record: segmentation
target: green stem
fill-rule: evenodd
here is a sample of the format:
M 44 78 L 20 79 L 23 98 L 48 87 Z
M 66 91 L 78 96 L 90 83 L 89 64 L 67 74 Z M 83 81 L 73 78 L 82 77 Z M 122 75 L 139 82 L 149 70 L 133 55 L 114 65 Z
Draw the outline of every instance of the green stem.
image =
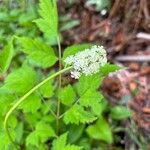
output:
M 8 128 L 8 120 L 13 111 L 27 98 L 29 96 L 40 87 L 53 78 L 71 69 L 73 67 L 68 67 L 66 68 L 61 70 L 50 76 L 44 80 L 34 87 L 28 92 L 23 96 L 10 108 L 5 117 L 4 122 L 4 127 L 6 131 L 7 135 L 8 134 L 10 141 L 14 144 L 15 144 L 12 139 Z
M 56 130 L 58 136 L 59 133 L 59 122 L 60 108 L 60 100 L 58 97 L 57 103 L 57 107 L 56 120 Z M 60 71 L 62 67 L 61 62 L 61 48 L 60 39 L 58 35 L 57 37 L 58 48 L 59 56 L 59 69 Z M 58 90 L 60 93 L 61 87 L 61 79 L 62 77 L 60 73 L 59 78 L 59 83 Z

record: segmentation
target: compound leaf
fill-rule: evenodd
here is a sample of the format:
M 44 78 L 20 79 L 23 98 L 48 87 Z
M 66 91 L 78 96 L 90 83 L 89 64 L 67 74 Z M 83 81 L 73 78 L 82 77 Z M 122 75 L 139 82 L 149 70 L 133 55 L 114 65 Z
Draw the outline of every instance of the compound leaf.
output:
M 100 73 L 90 76 L 81 76 L 79 80 L 79 81 L 75 86 L 79 95 L 80 96 L 81 96 L 88 90 L 92 90 L 93 91 L 98 89 L 101 84 L 102 80 L 102 79 L 99 74 Z
M 60 91 L 60 95 L 59 96 L 62 104 L 63 103 L 65 105 L 70 105 L 74 100 L 76 96 L 75 92 L 74 91 L 74 90 L 71 85 L 69 85 L 65 87 Z
M 22 109 L 23 109 L 24 112 L 30 112 L 34 113 L 40 108 L 41 104 L 41 100 L 39 96 L 40 95 L 33 93 L 35 94 L 33 94 L 28 97 L 20 104 L 19 108 Z
M 14 71 L 7 76 L 5 80 L 4 85 L 2 88 L 3 89 L 10 91 L 8 92 L 21 93 L 25 93 L 31 89 L 36 83 L 37 81 L 37 75 L 35 71 L 30 67 L 26 66 L 22 66 L 22 67 Z
M 53 142 L 52 146 L 52 150 L 61 150 L 59 149 L 64 150 L 81 150 L 81 147 L 74 145 L 67 144 L 67 133 L 66 133 L 62 135 L 55 140 Z
M 57 7 L 56 0 L 40 0 L 39 7 L 40 7 L 39 12 L 41 18 L 34 20 L 34 21 L 39 28 L 45 35 L 47 37 L 53 37 L 51 36 L 57 37 L 58 31 L 58 20 Z
M 39 89 L 41 93 L 44 98 L 49 98 L 53 96 L 54 94 L 54 88 L 51 81 L 50 81 L 46 83 L 39 88 Z
M 109 144 L 111 144 L 113 141 L 112 133 L 108 123 L 107 122 L 102 116 L 100 116 L 96 123 L 92 125 L 87 128 L 87 132 L 90 137 L 98 140 L 102 140 L 108 143 Z
M 38 66 L 40 66 L 44 68 L 50 67 L 56 63 L 57 59 L 57 58 L 52 47 L 50 47 L 41 41 L 37 39 L 33 39 L 25 37 L 20 37 L 22 38 L 17 38 L 19 42 L 23 48 L 23 53 L 24 51 L 27 55 L 28 53 L 29 58 L 34 61 L 37 65 Z
M 98 118 L 94 116 L 94 115 L 87 111 L 85 111 L 83 107 L 77 104 L 74 105 L 74 107 L 73 105 L 71 109 L 66 112 L 64 118 L 64 122 L 67 124 L 71 123 L 72 124 L 76 124 L 78 125 L 80 123 L 88 123 L 92 122 Z
M 101 113 L 102 113 L 103 110 L 101 109 L 104 107 L 102 107 L 104 103 L 102 103 L 103 96 L 99 93 L 101 92 L 95 91 L 94 91 L 90 89 L 91 90 L 87 90 L 80 98 L 79 101 L 81 105 L 87 107 L 91 107 L 91 108 L 94 113 L 94 114 L 99 115 Z

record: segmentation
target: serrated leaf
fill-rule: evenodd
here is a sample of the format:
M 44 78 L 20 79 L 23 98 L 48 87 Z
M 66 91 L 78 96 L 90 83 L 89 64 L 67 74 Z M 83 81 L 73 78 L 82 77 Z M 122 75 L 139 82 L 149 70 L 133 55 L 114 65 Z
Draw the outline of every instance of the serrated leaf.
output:
M 61 103 L 63 103 L 65 105 L 69 105 L 73 102 L 76 97 L 76 95 L 74 91 L 74 90 L 71 85 L 69 85 L 67 86 L 62 89 L 61 89 L 59 97 L 61 101 Z
M 98 118 L 94 116 L 94 115 L 87 111 L 85 111 L 83 107 L 77 104 L 73 105 L 75 106 L 71 106 L 73 107 L 65 113 L 64 120 L 65 124 L 69 124 L 69 123 L 73 124 L 77 124 L 78 125 L 80 123 L 88 123 L 92 122 Z
M 82 51 L 86 49 L 91 47 L 91 44 L 76 44 L 71 46 L 70 46 L 65 49 L 63 54 L 63 58 L 61 59 L 65 60 L 68 56 L 73 55 L 75 55 L 77 52 Z
M 47 139 L 51 137 L 55 137 L 56 135 L 52 127 L 48 124 L 42 121 L 40 122 L 36 125 L 36 131 L 38 136 L 40 140 L 40 141 L 45 142 Z
M 20 37 L 22 38 L 17 38 L 17 39 L 23 48 L 23 52 L 24 52 L 29 55 L 27 56 L 32 60 L 39 66 L 43 67 L 44 68 L 50 67 L 56 63 L 57 59 L 57 57 L 55 55 L 53 48 L 48 46 L 44 43 L 37 39 L 34 39 L 34 40 L 30 38 L 24 37 Z
M 100 74 L 103 76 L 105 76 L 109 74 L 110 73 L 115 72 L 123 68 L 115 64 L 110 64 L 108 63 L 106 64 L 100 68 Z
M 36 131 L 31 132 L 27 137 L 26 140 L 26 144 L 27 146 L 31 145 L 36 146 L 38 147 L 39 139 L 37 134 Z
M 22 108 L 24 112 L 30 112 L 34 113 L 40 108 L 41 104 L 41 100 L 38 94 L 33 94 L 31 95 L 24 100 L 20 105 L 19 107 L 21 110 Z
M 94 114 L 99 115 L 101 113 L 102 113 L 103 110 L 100 108 L 104 108 L 102 106 L 103 103 L 101 103 L 103 98 L 103 96 L 99 93 L 101 92 L 94 91 L 90 89 L 91 90 L 87 90 L 80 98 L 79 101 L 82 106 L 91 107 L 91 108 L 94 113 Z
M 0 116 L 5 114 L 7 112 L 10 105 L 15 99 L 14 95 L 8 91 L 7 91 L 0 89 Z
M 67 144 L 67 133 L 66 133 L 62 135 L 55 140 L 53 142 L 52 146 L 52 150 L 81 150 L 82 148 L 78 146 L 74 145 Z
M 34 20 L 34 21 L 39 28 L 45 35 L 47 37 L 53 36 L 57 37 L 58 31 L 58 18 L 57 9 L 56 0 L 40 0 L 39 7 L 40 7 L 39 12 L 39 13 L 41 17 L 41 18 Z
M 112 108 L 111 107 L 110 115 L 113 119 L 120 120 L 125 119 L 131 116 L 131 110 L 129 108 L 122 106 L 116 106 Z
M 60 136 L 60 137 L 53 141 L 53 145 L 52 150 L 59 150 L 61 148 L 65 147 L 67 140 L 67 133 L 64 134 Z
M 90 76 L 81 76 L 79 79 L 79 81 L 75 86 L 79 95 L 80 96 L 81 96 L 88 90 L 93 90 L 93 91 L 98 89 L 101 84 L 102 80 L 102 79 L 99 74 L 100 73 Z
M 2 51 L 1 53 L 0 51 L 0 73 L 2 73 L 6 72 L 10 65 L 11 61 L 13 57 L 13 39 L 11 39 L 9 43 L 6 45 Z
M 45 98 L 49 98 L 53 96 L 54 94 L 54 89 L 51 81 L 47 82 L 39 88 L 41 95 Z
M 55 137 L 56 135 L 54 131 L 51 126 L 46 123 L 42 121 L 40 122 L 38 122 L 36 126 L 36 129 L 27 136 L 26 140 L 26 144 L 27 146 L 31 145 L 39 147 L 39 143 L 40 144 L 47 141 L 50 137 Z
M 5 133 L 1 128 L 0 130 L 0 134 L 1 132 L 0 137 L 0 142 L 1 140 L 0 145 L 0 150 L 8 150 L 14 148 L 14 147 L 7 134 L 6 135 L 6 131 Z M 10 132 L 12 133 L 10 133 L 13 140 L 15 140 L 15 134 L 14 130 L 12 131 Z
M 26 93 L 28 91 L 34 86 L 37 81 L 37 76 L 35 71 L 31 68 L 27 66 L 22 66 L 22 67 L 14 71 L 7 76 L 5 80 L 4 85 L 2 88 L 3 89 L 10 91 L 8 92 L 21 93 Z
M 108 123 L 107 122 L 101 115 L 100 117 L 95 124 L 89 126 L 86 131 L 87 131 L 88 135 L 92 138 L 99 140 L 102 140 L 108 143 L 109 144 L 111 144 L 113 141 L 112 133 Z

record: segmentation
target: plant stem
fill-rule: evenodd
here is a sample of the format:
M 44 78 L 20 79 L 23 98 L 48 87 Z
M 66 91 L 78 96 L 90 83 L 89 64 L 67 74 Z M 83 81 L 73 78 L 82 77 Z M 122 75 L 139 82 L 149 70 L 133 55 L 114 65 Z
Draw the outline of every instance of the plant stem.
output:
M 29 96 L 40 87 L 53 78 L 71 69 L 73 67 L 68 67 L 66 68 L 61 70 L 50 76 L 44 80 L 34 87 L 23 96 L 10 108 L 5 117 L 4 122 L 4 127 L 6 131 L 7 135 L 8 134 L 10 140 L 14 145 L 14 143 L 9 132 L 8 125 L 8 121 L 9 117 L 16 108 Z
M 60 100 L 58 97 L 57 104 L 57 108 L 56 121 L 56 130 L 58 136 L 59 133 L 59 122 L 60 108 Z M 58 48 L 59 56 L 59 71 L 60 71 L 62 67 L 61 62 L 61 48 L 60 39 L 58 35 L 57 37 Z M 62 77 L 60 73 L 59 78 L 59 82 L 58 89 L 59 93 L 61 89 L 61 79 Z

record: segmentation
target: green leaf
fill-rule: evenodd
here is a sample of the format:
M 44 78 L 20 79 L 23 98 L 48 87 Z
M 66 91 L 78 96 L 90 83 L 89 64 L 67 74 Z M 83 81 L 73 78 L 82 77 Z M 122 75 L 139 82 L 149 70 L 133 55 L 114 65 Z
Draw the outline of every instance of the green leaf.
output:
M 17 38 L 19 42 L 23 48 L 23 53 L 24 51 L 27 55 L 28 53 L 29 58 L 34 61 L 34 62 L 38 64 L 37 65 L 42 67 L 45 68 L 53 66 L 56 62 L 57 61 L 57 57 L 55 55 L 53 48 L 48 46 L 44 43 L 39 40 L 35 39 L 34 40 L 30 38 L 24 37 L 20 37 L 22 38 Z
M 8 91 L 7 91 L 0 89 L 0 116 L 5 114 L 7 112 L 10 105 L 15 99 L 14 95 Z
M 39 88 L 40 91 L 42 96 L 45 98 L 49 98 L 53 96 L 54 94 L 54 89 L 52 83 L 52 81 L 48 81 L 50 82 L 47 82 Z
M 123 68 L 117 65 L 113 64 L 110 64 L 108 63 L 106 64 L 100 68 L 100 72 L 102 76 L 106 76 L 110 73 L 115 72 L 121 69 L 123 69 Z
M 63 103 L 65 105 L 69 105 L 75 100 L 76 96 L 75 92 L 74 91 L 74 90 L 71 85 L 69 85 L 67 86 L 62 89 L 61 89 L 59 97 L 61 101 L 61 103 Z
M 87 131 L 88 135 L 92 138 L 96 139 L 97 140 L 102 140 L 108 143 L 109 144 L 111 144 L 113 141 L 112 133 L 108 123 L 106 121 L 101 115 L 100 117 L 95 124 L 92 125 L 88 127 L 86 131 Z
M 103 98 L 103 96 L 99 93 L 101 92 L 94 91 L 90 89 L 91 90 L 88 90 L 81 96 L 79 101 L 82 106 L 91 107 L 91 108 L 94 113 L 94 114 L 99 115 L 101 112 L 102 114 L 103 109 L 102 111 L 103 106 L 102 108 L 103 103 L 101 103 Z
M 62 150 L 81 150 L 82 148 L 78 146 L 74 145 L 68 145 Z
M 76 124 L 78 125 L 80 123 L 88 123 L 92 122 L 98 118 L 94 116 L 94 115 L 87 111 L 85 111 L 83 107 L 77 104 L 76 104 L 66 112 L 64 118 L 64 122 L 67 124 L 71 123 L 72 124 Z
M 80 96 L 81 96 L 88 90 L 92 90 L 93 91 L 98 89 L 101 84 L 103 78 L 100 77 L 99 73 L 91 76 L 81 76 L 79 80 L 79 81 L 75 86 L 79 95 Z
M 67 140 L 67 133 L 66 133 L 62 135 L 55 140 L 53 142 L 52 146 L 52 150 L 81 150 L 82 148 L 78 146 L 74 145 L 67 144 L 69 145 L 66 144 Z
M 27 146 L 31 145 L 36 146 L 38 147 L 39 139 L 36 131 L 31 132 L 27 137 L 26 140 L 26 144 Z
M 76 125 L 69 125 L 69 129 L 67 129 L 68 133 L 68 138 L 70 142 L 70 143 L 74 143 L 78 141 L 82 136 L 85 128 L 85 125 L 81 124 L 80 126 Z
M 22 122 L 18 123 L 18 124 L 16 128 L 16 140 L 19 144 L 20 143 L 23 136 L 23 130 L 24 126 L 23 122 Z
M 91 44 L 76 44 L 71 46 L 70 46 L 65 49 L 63 54 L 63 58 L 61 59 L 65 60 L 68 56 L 73 55 L 75 55 L 77 52 L 82 51 L 86 49 L 91 47 Z
M 34 21 L 39 28 L 45 35 L 46 37 L 50 37 L 53 36 L 57 37 L 58 31 L 58 20 L 57 7 L 56 0 L 40 0 L 39 7 L 40 7 L 39 12 L 41 18 L 34 20 Z
M 1 140 L 0 145 L 0 150 L 12 150 L 10 149 L 14 148 L 7 134 L 6 135 L 6 131 L 5 133 L 4 131 L 0 129 L 0 142 Z M 15 138 L 15 132 L 13 131 L 11 131 L 11 136 L 14 142 Z
M 60 31 L 65 31 L 73 28 L 79 25 L 80 23 L 80 21 L 78 20 L 70 20 L 72 21 L 65 22 L 61 28 L 60 27 Z
M 36 126 L 36 129 L 27 136 L 26 140 L 26 144 L 27 146 L 31 145 L 39 147 L 39 145 L 42 141 L 42 143 L 47 141 L 50 137 L 55 137 L 56 135 L 54 131 L 51 126 L 42 121 L 40 122 L 38 122 Z
M 26 93 L 28 91 L 36 84 L 37 80 L 37 73 L 31 68 L 27 66 L 22 66 L 22 67 L 14 71 L 7 76 L 5 80 L 4 85 L 2 88 L 3 89 L 10 91 L 9 92 L 19 93 L 23 94 L 21 93 Z
M 11 39 L 9 43 L 6 45 L 2 51 L 1 53 L 0 51 L 0 73 L 2 73 L 6 72 L 10 65 L 13 55 L 13 39 Z
M 44 142 L 48 140 L 48 138 L 53 137 L 57 136 L 56 135 L 52 127 L 48 124 L 42 121 L 40 122 L 36 125 L 36 129 L 37 135 L 42 143 L 43 142 Z
M 24 100 L 20 105 L 19 107 L 21 110 L 22 108 L 24 112 L 30 112 L 34 113 L 40 108 L 41 104 L 41 100 L 38 94 L 33 94 L 31 95 Z
M 110 114 L 110 115 L 113 119 L 120 120 L 125 119 L 131 116 L 131 110 L 129 108 L 122 106 L 116 106 L 112 108 Z

